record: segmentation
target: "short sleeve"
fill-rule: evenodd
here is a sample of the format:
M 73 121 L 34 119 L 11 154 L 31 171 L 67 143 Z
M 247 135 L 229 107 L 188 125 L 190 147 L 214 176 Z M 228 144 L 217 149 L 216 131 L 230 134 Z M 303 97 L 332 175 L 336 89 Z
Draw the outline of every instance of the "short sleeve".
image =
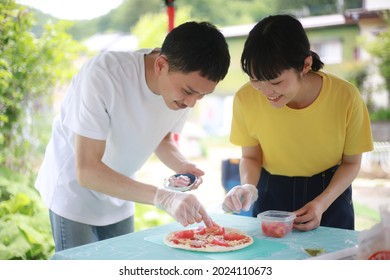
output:
M 351 108 L 350 114 L 348 115 L 347 124 L 346 139 L 345 143 L 344 154 L 349 155 L 359 154 L 365 152 L 373 150 L 373 143 L 371 126 L 368 111 L 364 101 L 358 91 L 355 95 Z
M 101 69 L 92 67 L 92 65 L 88 65 L 79 75 L 72 85 L 72 94 L 71 101 L 67 104 L 66 113 L 64 124 L 73 131 L 80 135 L 94 139 L 101 140 L 106 140 L 109 131 L 110 121 L 109 109 L 111 101 L 113 97 L 111 92 L 114 92 L 110 76 Z
M 244 100 L 242 99 L 244 95 L 240 95 L 238 91 L 234 98 L 233 105 L 233 114 L 232 118 L 231 129 L 230 140 L 233 144 L 241 146 L 251 146 L 258 145 L 259 143 L 257 138 L 253 138 L 250 133 L 248 127 L 248 122 L 251 121 L 246 118 L 248 118 L 245 114 L 243 109 L 245 104 L 243 104 Z

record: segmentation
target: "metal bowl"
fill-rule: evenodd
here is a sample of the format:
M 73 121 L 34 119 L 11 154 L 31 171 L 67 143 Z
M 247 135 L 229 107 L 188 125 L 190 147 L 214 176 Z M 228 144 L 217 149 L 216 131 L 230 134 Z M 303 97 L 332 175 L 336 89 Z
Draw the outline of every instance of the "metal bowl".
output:
M 176 191 L 180 191 L 182 192 L 190 190 L 196 182 L 197 181 L 197 177 L 195 175 L 188 173 L 183 173 L 181 174 L 175 174 L 164 180 L 164 186 L 167 190 L 168 189 Z M 185 187 L 178 187 L 173 185 L 172 186 L 170 182 L 172 177 L 175 177 L 176 178 L 180 176 L 186 176 L 190 179 L 190 183 Z

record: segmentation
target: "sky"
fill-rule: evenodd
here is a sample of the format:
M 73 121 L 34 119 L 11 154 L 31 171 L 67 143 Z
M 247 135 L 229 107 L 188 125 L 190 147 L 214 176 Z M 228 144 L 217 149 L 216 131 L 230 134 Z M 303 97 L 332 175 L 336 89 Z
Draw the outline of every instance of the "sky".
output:
M 40 10 L 45 13 L 50 14 L 58 18 L 63 19 L 68 19 L 72 20 L 89 19 L 97 17 L 103 15 L 107 13 L 121 4 L 124 0 L 16 0 L 17 3 L 33 7 Z

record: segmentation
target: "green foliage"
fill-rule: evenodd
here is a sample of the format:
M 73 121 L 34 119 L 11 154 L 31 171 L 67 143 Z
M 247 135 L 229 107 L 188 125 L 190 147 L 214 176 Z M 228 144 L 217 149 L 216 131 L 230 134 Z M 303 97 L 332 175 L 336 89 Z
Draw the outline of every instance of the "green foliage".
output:
M 18 175 L 5 168 L 0 168 L 0 259 L 47 259 L 54 253 L 54 244 L 52 238 L 47 209 L 43 206 L 38 193 L 29 183 L 28 177 Z
M 77 39 L 81 39 L 89 37 L 97 33 L 102 33 L 111 31 L 122 32 L 129 32 L 139 19 L 141 14 L 142 15 L 149 13 L 154 13 L 154 14 L 165 11 L 165 4 L 160 0 L 124 0 L 122 4 L 118 8 L 114 9 L 105 15 L 91 20 L 76 21 L 73 27 L 68 31 Z M 148 28 L 143 27 L 146 32 Z
M 390 119 L 390 108 L 383 108 L 381 109 L 375 110 L 375 111 L 370 113 L 370 117 L 371 121 L 389 121 Z
M 272 0 L 264 0 L 260 1 L 256 0 L 237 0 L 233 1 L 217 0 L 199 0 L 195 1 L 189 0 L 181 0 L 176 2 L 177 9 L 179 12 L 182 6 L 191 6 L 192 14 L 195 18 L 200 18 L 209 21 L 218 26 L 224 26 L 253 23 L 268 15 L 276 12 L 276 5 L 278 1 Z M 221 12 L 221 7 L 223 7 L 223 12 Z
M 175 0 L 175 8 L 177 12 L 184 7 L 191 7 L 192 17 L 209 21 L 218 26 L 225 26 L 254 23 L 271 14 L 286 12 L 294 13 L 298 16 L 320 15 L 338 12 L 338 0 L 298 0 L 294 1 L 288 0 L 236 0 L 232 1 L 220 0 Z M 74 21 L 75 24 L 68 30 L 73 37 L 79 40 L 89 37 L 97 33 L 118 32 L 128 32 L 138 22 L 140 15 L 151 14 L 166 13 L 166 7 L 164 1 L 160 0 L 124 0 L 122 4 L 105 15 L 89 20 Z M 362 8 L 362 0 L 344 0 L 344 10 L 349 9 Z M 42 32 L 42 27 L 39 21 L 38 25 L 34 26 L 34 32 Z M 39 12 L 39 17 L 46 22 L 48 15 Z M 223 6 L 223 12 L 220 11 Z M 147 28 L 143 28 L 147 32 Z M 167 25 L 165 21 L 164 26 Z
M 55 88 L 63 82 L 69 80 L 74 71 L 73 61 L 80 56 L 83 49 L 65 30 L 70 27 L 68 22 L 47 23 L 39 38 L 31 32 L 34 22 L 34 15 L 26 9 L 17 5 L 14 0 L 0 2 L 0 68 L 0 196 L 0 259 L 46 259 L 53 253 L 54 245 L 52 239 L 47 209 L 43 206 L 39 195 L 32 185 L 33 177 L 33 169 L 42 154 L 43 149 L 39 146 L 42 141 L 47 142 L 47 130 L 48 112 L 52 106 L 50 98 Z M 24 172 L 25 176 L 17 175 L 4 167 Z M 46 120 L 46 122 L 36 120 Z
M 368 77 L 369 72 L 368 71 L 368 67 L 366 62 L 361 63 L 353 62 L 346 62 L 341 65 L 337 66 L 338 70 L 342 73 L 341 75 L 347 80 L 356 86 L 365 100 L 368 110 L 370 113 L 375 111 L 375 103 L 373 100 L 373 90 L 369 87 L 364 85 L 364 84 Z M 335 72 L 337 71 L 332 71 Z
M 371 41 L 366 38 L 360 38 L 361 42 L 367 51 L 378 61 L 380 74 L 384 79 L 385 83 L 385 87 L 388 93 L 388 99 L 390 103 L 390 51 L 389 53 L 390 47 L 390 13 L 388 10 L 387 13 L 383 13 L 384 18 L 387 20 L 387 26 L 386 30 L 380 33 L 375 39 Z
M 134 223 L 135 231 L 139 231 L 145 229 L 169 223 L 174 221 L 174 219 L 165 212 L 164 211 L 159 209 L 154 206 L 136 203 L 136 212 L 134 218 Z
M 249 23 L 254 22 L 265 16 L 276 12 L 276 3 L 279 1 L 271 0 L 237 0 L 233 1 L 217 0 L 181 0 L 175 2 L 175 22 L 180 22 L 178 15 L 182 9 L 187 9 L 190 7 L 192 16 L 189 20 L 201 19 L 209 21 L 218 26 L 224 26 Z M 129 32 L 136 25 L 140 18 L 140 15 L 151 14 L 161 14 L 161 27 L 167 29 L 167 20 L 166 7 L 164 1 L 158 0 L 125 0 L 120 6 L 103 16 L 87 21 L 75 21 L 74 25 L 69 31 L 76 39 L 84 39 L 96 33 L 101 33 L 113 31 L 120 32 Z M 143 26 L 142 32 L 150 33 L 150 25 L 156 25 L 153 19 Z M 223 7 L 223 13 L 221 13 L 221 7 Z
M 149 48 L 160 47 L 168 31 L 167 24 L 167 17 L 165 13 L 156 14 L 149 13 L 142 16 L 132 29 L 130 32 L 138 38 L 138 48 Z M 191 19 L 191 7 L 183 7 L 176 13 L 175 20 L 175 26 L 179 25 Z M 145 26 L 149 26 L 146 30 Z
M 346 79 L 355 85 L 357 88 L 362 89 L 363 87 L 364 82 L 366 79 L 368 75 L 367 65 L 364 63 L 358 64 L 360 63 L 352 63 L 348 64 L 348 67 L 345 67 L 346 72 L 348 73 Z
M 14 0 L 0 2 L 0 39 L 1 43 L 0 49 L 0 163 L 16 170 L 28 170 L 29 156 L 33 157 L 34 148 L 32 145 L 39 136 L 39 131 L 34 130 L 33 121 L 35 112 L 49 105 L 44 102 L 53 92 L 55 87 L 69 80 L 74 71 L 73 61 L 80 56 L 83 49 L 66 31 L 69 26 L 69 22 L 59 22 L 55 24 L 48 23 L 40 39 L 30 31 L 35 21 L 34 15 L 25 8 L 16 4 Z
M 379 34 L 374 44 L 369 49 L 373 55 L 380 59 L 380 63 L 379 65 L 380 71 L 382 75 L 385 79 L 388 91 L 389 89 L 390 91 L 390 51 L 389 53 L 390 47 L 390 28 L 387 29 L 387 30 Z

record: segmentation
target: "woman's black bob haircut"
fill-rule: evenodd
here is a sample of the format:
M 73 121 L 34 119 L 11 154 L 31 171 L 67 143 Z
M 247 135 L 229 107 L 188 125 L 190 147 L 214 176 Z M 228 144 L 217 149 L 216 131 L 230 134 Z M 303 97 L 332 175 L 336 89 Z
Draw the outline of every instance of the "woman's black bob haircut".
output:
M 264 81 L 275 79 L 284 71 L 292 68 L 299 72 L 303 69 L 305 59 L 309 56 L 313 57 L 312 71 L 317 71 L 323 68 L 324 64 L 316 53 L 310 50 L 310 43 L 303 27 L 299 20 L 289 15 L 273 15 L 265 18 L 255 25 L 249 34 L 244 47 L 241 58 L 241 65 L 244 72 L 253 79 Z

